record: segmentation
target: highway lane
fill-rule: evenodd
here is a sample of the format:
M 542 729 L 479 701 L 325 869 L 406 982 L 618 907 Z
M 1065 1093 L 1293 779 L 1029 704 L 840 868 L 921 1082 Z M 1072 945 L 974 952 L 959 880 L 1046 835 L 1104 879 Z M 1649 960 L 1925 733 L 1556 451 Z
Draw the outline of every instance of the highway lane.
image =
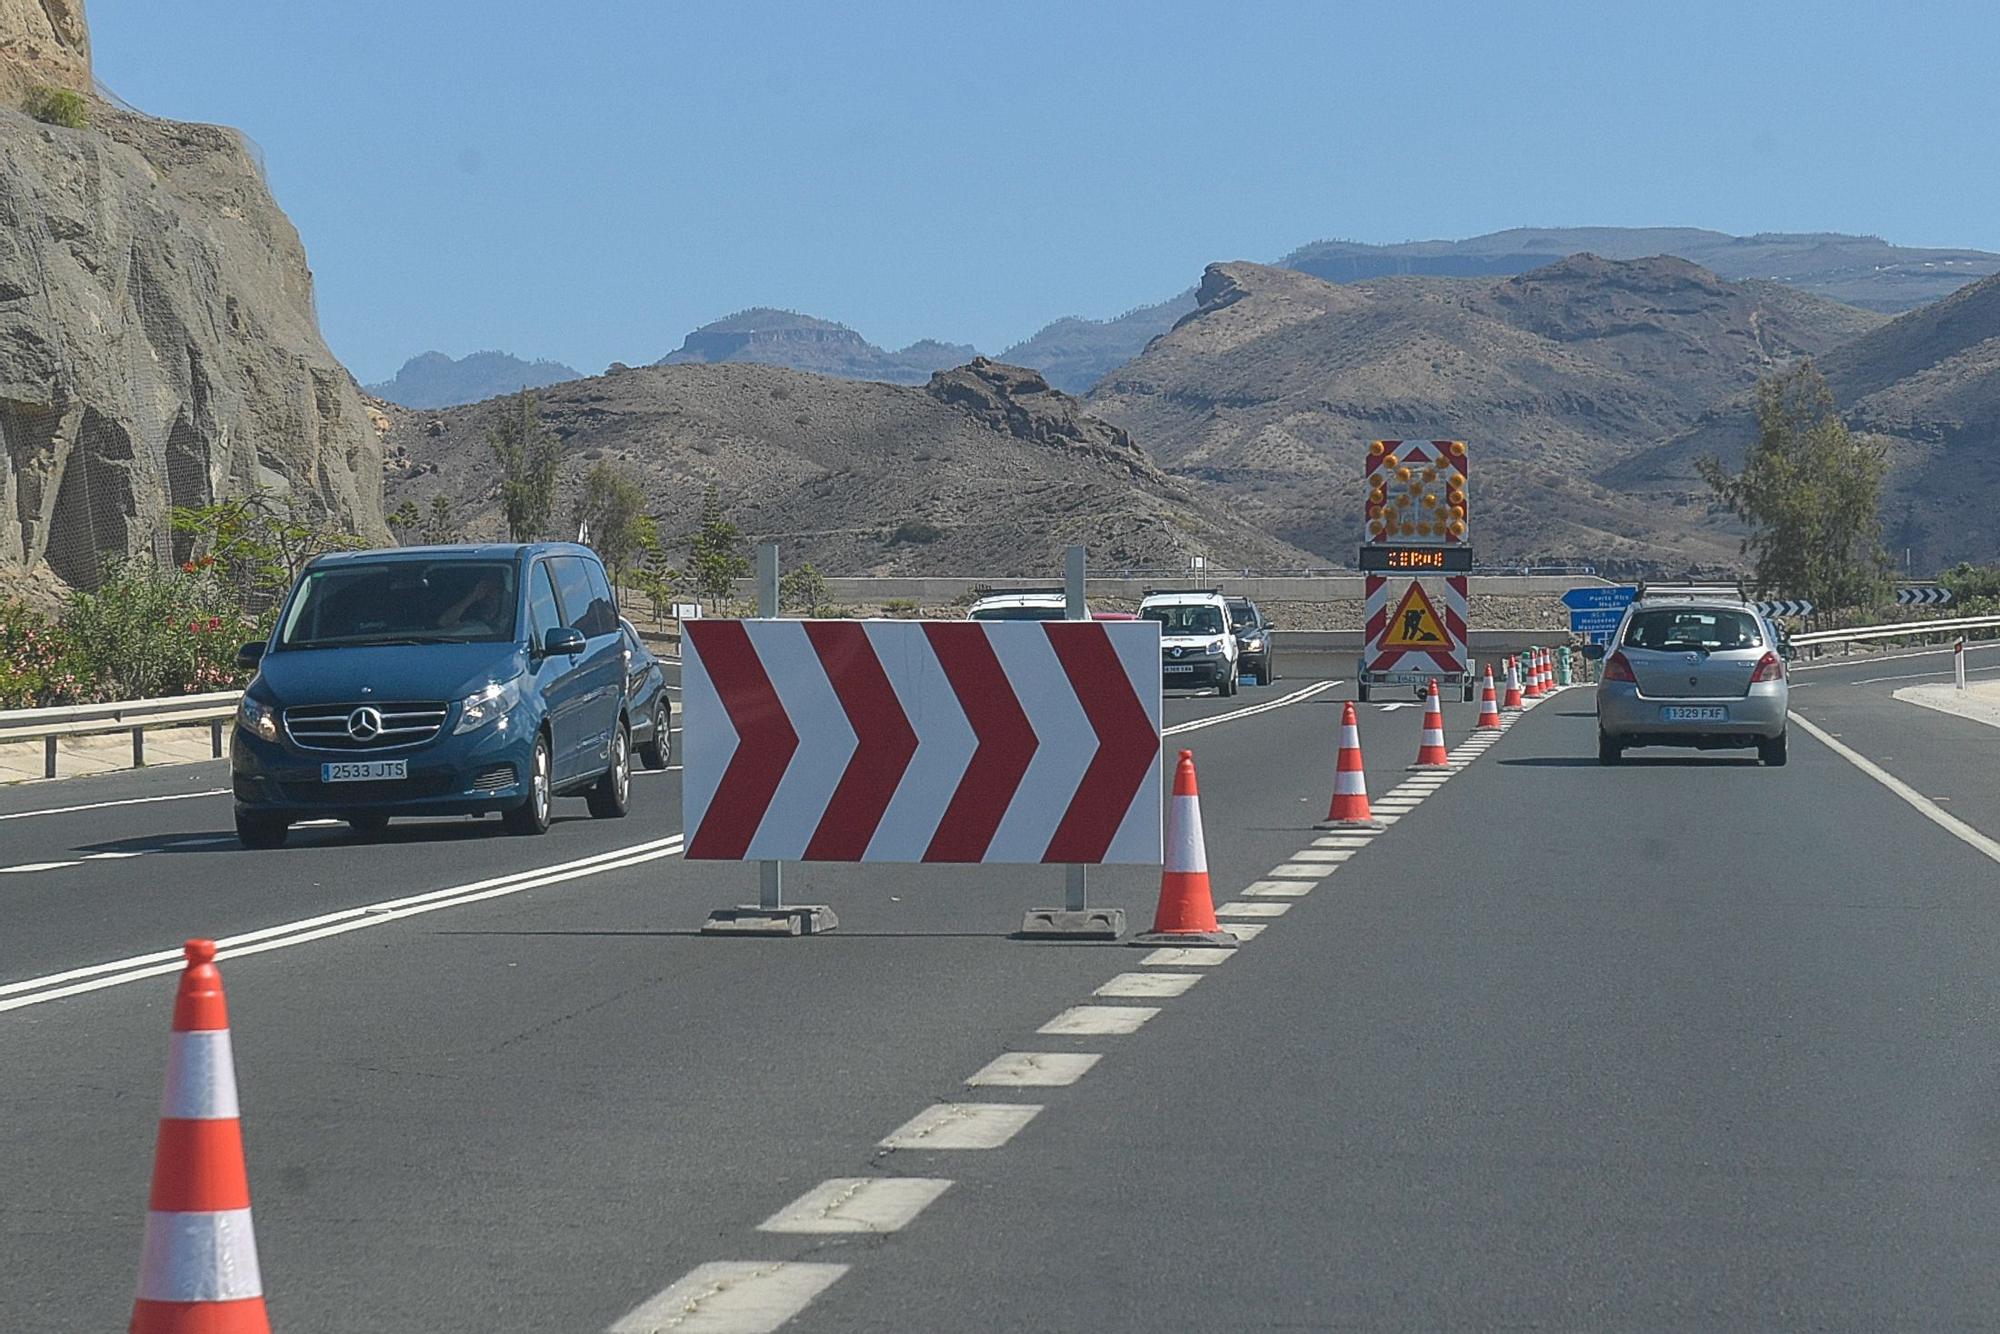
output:
M 1577 692 L 1533 712 L 1492 749 L 1071 1088 L 1038 1092 L 1047 1108 L 1002 1151 L 895 1155 L 895 1172 L 951 1174 L 955 1191 L 844 1276 L 785 1328 L 804 1334 L 896 1328 L 1046 1330 L 1975 1328 L 1989 1325 L 2000 1300 L 2000 1182 L 1994 1166 L 2000 914 L 1995 868 L 1808 737 L 1796 736 L 1788 768 L 1669 751 L 1614 770 L 1597 766 L 1588 697 Z
M 822 896 L 841 912 L 842 932 L 814 941 L 717 941 L 692 934 L 709 908 L 754 894 L 754 872 L 660 860 L 226 963 L 261 1244 L 274 1311 L 294 1327 L 330 1330 L 600 1328 L 696 1264 L 719 1258 L 714 1242 L 868 1156 L 868 1145 L 998 1053 L 1006 1036 L 1041 1022 L 1135 960 L 1128 947 L 1032 944 L 1007 939 L 1026 907 L 1061 901 L 1060 874 L 1039 868 L 796 868 L 787 878 L 794 899 Z M 0 1291 L 0 1328 L 116 1327 L 130 1298 L 172 983 L 169 976 L 0 1014 L 0 1061 L 34 1075 L 0 1089 L 6 1143 L 0 1263 L 28 1280 Z M 1323 808 L 1331 773 L 1335 691 L 1263 713 L 1247 710 L 1307 684 L 1290 680 L 1234 699 L 1170 701 L 1176 727 L 1242 709 L 1244 717 L 1180 734 L 1200 755 L 1216 865 L 1268 865 Z M 468 858 L 556 841 L 447 838 L 422 831 L 389 846 L 325 842 L 271 853 L 183 854 L 88 866 L 94 886 L 144 869 L 150 897 L 186 897 L 239 924 L 246 908 L 211 883 L 226 875 L 242 893 L 276 866 L 288 894 L 305 867 L 328 889 L 355 879 L 363 896 L 475 874 Z M 1371 713 L 1375 785 L 1386 791 L 1416 745 L 1416 712 Z M 74 893 L 41 901 L 68 924 L 69 964 L 98 957 L 109 925 Z M 109 809 L 149 837 L 199 829 L 215 818 L 194 801 Z M 1149 918 L 1158 876 L 1131 869 L 1093 873 L 1093 898 Z M 1454 706 L 1453 733 L 1471 719 Z

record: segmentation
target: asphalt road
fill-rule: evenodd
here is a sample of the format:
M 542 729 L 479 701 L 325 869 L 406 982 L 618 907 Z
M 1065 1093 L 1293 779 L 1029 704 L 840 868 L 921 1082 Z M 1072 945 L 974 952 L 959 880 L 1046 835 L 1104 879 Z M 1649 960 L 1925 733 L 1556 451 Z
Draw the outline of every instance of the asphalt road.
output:
M 278 1328 L 328 1331 L 604 1330 L 684 1277 L 718 1262 L 790 1262 L 773 1281 L 830 1282 L 786 1330 L 1983 1326 L 2000 1300 L 2000 1191 L 1995 1191 L 2000 866 L 1828 748 L 1795 732 L 1791 765 L 1771 771 L 1732 757 L 1640 751 L 1637 763 L 1596 766 L 1587 691 L 1558 694 L 1419 801 L 1376 840 L 1318 848 L 1342 686 L 1264 709 L 1309 684 L 1292 679 L 1232 699 L 1169 700 L 1168 760 L 1182 744 L 1197 754 L 1216 901 L 1290 906 L 1222 965 L 1168 965 L 1129 947 L 1012 940 L 1023 909 L 1061 902 L 1059 873 L 1039 868 L 793 867 L 788 896 L 834 904 L 838 933 L 802 940 L 717 940 L 693 934 L 710 907 L 755 898 L 753 868 L 689 866 L 674 855 L 679 775 L 643 777 L 626 821 L 567 820 L 540 841 L 501 836 L 495 822 L 397 827 L 374 843 L 308 830 L 294 847 L 247 854 L 223 843 L 229 814 L 215 765 L 0 791 L 0 1330 L 117 1329 L 128 1313 L 150 1166 L 173 972 L 146 959 L 196 932 L 280 947 L 225 958 L 265 1285 Z M 757 1229 L 823 1182 L 949 1181 L 900 1231 L 792 1234 Z M 1959 813 L 1999 835 L 1977 766 L 1995 729 L 1886 711 L 1907 782 L 1964 784 Z M 1799 711 L 1866 752 L 1885 685 L 1843 667 L 1800 677 Z M 1041 1107 L 1015 1113 L 989 1149 L 884 1148 L 878 1142 L 936 1103 Z M 965 1081 L 1009 1051 L 1101 1056 L 1073 1085 L 968 1088 Z M 1418 712 L 1363 708 L 1371 794 L 1404 783 Z M 1073 1005 L 1158 1007 L 1136 1033 L 1061 1037 L 1036 1031 Z M 1149 919 L 1158 877 L 1129 869 L 1092 873 L 1092 899 Z M 1124 973 L 1199 976 L 1186 995 L 1095 997 Z M 721 1294 L 682 1328 L 754 1328 L 716 1313 Z M 1469 707 L 1447 704 L 1448 740 L 1466 737 Z M 1912 745 L 1910 727 L 1945 725 L 1937 744 Z

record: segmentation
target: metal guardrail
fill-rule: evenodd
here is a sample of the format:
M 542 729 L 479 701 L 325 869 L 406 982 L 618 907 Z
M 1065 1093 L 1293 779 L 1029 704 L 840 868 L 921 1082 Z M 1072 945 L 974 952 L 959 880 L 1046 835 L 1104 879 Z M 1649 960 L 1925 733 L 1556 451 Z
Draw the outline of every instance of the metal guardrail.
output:
M 209 724 L 213 757 L 223 756 L 223 730 L 236 711 L 241 695 L 240 690 L 196 695 L 47 708 L 0 711 L 0 742 L 41 739 L 44 744 L 44 777 L 55 778 L 58 740 L 63 736 L 100 735 L 130 730 L 134 767 L 145 766 L 144 734 L 147 729 Z
M 1895 638 L 1919 638 L 1932 635 L 1949 634 L 1978 629 L 2000 629 L 2000 615 L 1906 622 L 1795 634 L 1789 638 L 1792 645 L 1805 646 Z

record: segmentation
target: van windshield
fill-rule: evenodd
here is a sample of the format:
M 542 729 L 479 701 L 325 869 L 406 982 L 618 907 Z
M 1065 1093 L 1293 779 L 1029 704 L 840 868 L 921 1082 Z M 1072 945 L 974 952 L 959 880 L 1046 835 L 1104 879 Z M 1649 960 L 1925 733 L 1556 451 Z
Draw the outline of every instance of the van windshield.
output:
M 510 562 L 412 560 L 343 564 L 306 573 L 282 626 L 278 647 L 295 649 L 392 644 L 503 642 L 516 638 L 516 569 Z
M 1214 604 L 1199 604 L 1155 605 L 1142 608 L 1142 617 L 1161 623 L 1165 636 L 1213 635 L 1221 633 L 1223 628 L 1222 614 Z

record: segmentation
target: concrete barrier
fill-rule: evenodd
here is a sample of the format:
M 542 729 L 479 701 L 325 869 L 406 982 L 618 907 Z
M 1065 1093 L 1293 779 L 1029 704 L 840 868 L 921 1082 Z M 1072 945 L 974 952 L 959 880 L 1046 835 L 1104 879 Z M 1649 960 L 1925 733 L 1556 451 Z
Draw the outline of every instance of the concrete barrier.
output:
M 1298 575 L 1116 576 L 1089 577 L 1086 582 L 1087 596 L 1135 602 L 1149 589 L 1165 587 L 1218 587 L 1228 594 L 1246 596 L 1261 602 L 1360 601 L 1365 595 L 1364 576 L 1357 574 Z M 948 606 L 977 589 L 996 591 L 1025 588 L 1055 588 L 1060 578 L 980 578 L 951 576 L 916 576 L 908 577 L 828 577 L 829 598 L 837 604 L 879 606 L 893 599 L 908 599 L 926 607 Z M 1581 586 L 1609 586 L 1611 581 L 1586 575 L 1473 574 L 1469 583 L 1472 595 L 1559 597 L 1565 590 Z M 753 580 L 738 580 L 737 597 L 746 601 L 755 598 Z

